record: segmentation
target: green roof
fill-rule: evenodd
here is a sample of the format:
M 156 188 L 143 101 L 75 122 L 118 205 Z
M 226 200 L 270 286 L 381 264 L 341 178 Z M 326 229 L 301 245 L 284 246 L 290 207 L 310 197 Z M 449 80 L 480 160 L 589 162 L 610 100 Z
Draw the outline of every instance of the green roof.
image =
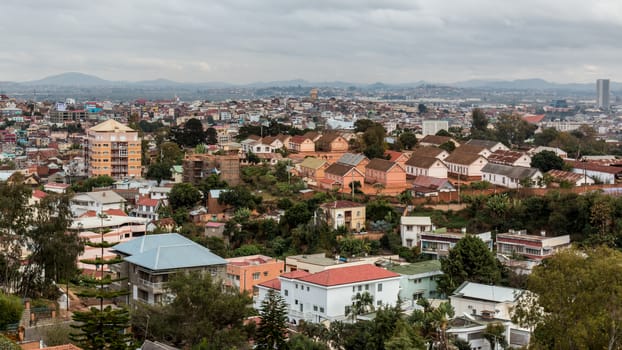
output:
M 318 169 L 323 165 L 327 162 L 326 161 L 321 159 L 319 159 L 312 157 L 306 157 L 300 164 L 301 167 L 304 167 L 314 169 Z
M 403 265 L 394 265 L 387 270 L 389 270 L 402 275 L 414 275 L 433 272 L 436 271 L 441 271 L 441 264 L 440 260 L 428 260 L 420 262 Z

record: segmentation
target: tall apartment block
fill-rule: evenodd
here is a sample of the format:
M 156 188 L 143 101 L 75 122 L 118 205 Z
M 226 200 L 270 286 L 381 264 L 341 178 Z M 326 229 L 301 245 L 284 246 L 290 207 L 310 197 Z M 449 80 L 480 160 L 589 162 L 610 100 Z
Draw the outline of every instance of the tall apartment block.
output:
M 204 178 L 214 174 L 220 175 L 220 179 L 226 181 L 230 186 L 234 186 L 240 184 L 240 159 L 237 153 L 223 155 L 201 154 L 195 154 L 187 155 L 183 162 L 183 182 L 197 184 Z
M 118 179 L 141 176 L 141 141 L 136 131 L 131 128 L 112 119 L 110 119 L 87 130 L 88 144 L 88 162 L 89 176 L 95 176 L 106 175 Z
M 596 84 L 597 86 L 597 107 L 603 109 L 609 109 L 610 103 L 610 79 L 598 79 Z

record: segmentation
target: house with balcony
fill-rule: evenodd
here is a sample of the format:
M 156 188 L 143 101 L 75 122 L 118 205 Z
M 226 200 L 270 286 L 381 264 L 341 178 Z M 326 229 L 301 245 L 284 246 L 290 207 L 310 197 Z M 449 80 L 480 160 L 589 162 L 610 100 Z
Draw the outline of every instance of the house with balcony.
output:
M 73 196 L 70 201 L 70 208 L 74 217 L 78 217 L 89 211 L 93 211 L 99 213 L 112 209 L 125 210 L 126 200 L 114 191 L 108 190 L 103 191 L 96 191 L 83 193 L 79 193 Z
M 456 316 L 450 323 L 447 333 L 458 338 L 468 341 L 472 349 L 493 350 L 501 346 L 490 348 L 490 343 L 484 337 L 488 323 L 501 323 L 505 329 L 504 335 L 509 344 L 510 348 L 525 348 L 529 343 L 531 332 L 527 329 L 522 328 L 511 321 L 511 313 L 516 304 L 519 297 L 527 291 L 519 289 L 469 282 L 465 282 L 457 288 L 449 298 Z
M 325 270 L 314 274 L 299 270 L 283 274 L 278 279 L 265 282 L 258 285 L 258 295 L 255 301 L 255 307 L 259 308 L 261 304 L 271 289 L 279 292 L 287 304 L 287 316 L 290 323 L 297 325 L 301 320 L 318 323 L 347 320 L 352 303 L 352 298 L 358 293 L 369 293 L 373 299 L 373 303 L 376 308 L 382 306 L 394 306 L 398 301 L 400 274 L 369 264 L 343 267 Z
M 185 237 L 176 233 L 147 235 L 113 246 L 114 251 L 123 258 L 123 263 L 111 267 L 119 278 L 127 278 L 121 283 L 126 284 L 129 289 L 131 303 L 142 302 L 150 304 L 168 303 L 174 296 L 168 294 L 165 286 L 171 276 L 176 273 L 195 271 L 206 274 L 210 274 L 212 278 L 224 280 L 227 261 L 211 252 L 208 248 L 204 247 Z
M 253 255 L 249 256 L 244 256 L 225 259 L 229 262 L 226 269 L 227 275 L 225 283 L 230 286 L 241 292 L 247 291 L 253 293 L 256 285 L 276 278 L 284 272 L 284 261 L 262 255 Z
M 406 264 L 392 265 L 387 269 L 400 275 L 400 287 L 399 294 L 400 298 L 404 303 L 405 307 L 415 306 L 418 299 L 424 298 L 429 299 L 435 299 L 443 297 L 437 290 L 437 281 L 443 274 L 440 260 L 427 260 L 419 262 Z
M 365 223 L 366 217 L 365 208 L 365 204 L 361 203 L 344 200 L 333 201 L 319 206 L 324 213 L 330 227 L 336 229 L 343 225 L 348 231 L 360 231 L 365 229 Z
M 431 218 L 427 216 L 404 216 L 400 217 L 400 234 L 403 247 L 411 248 L 419 246 L 419 234 L 423 232 L 430 232 L 435 229 L 431 222 Z
M 439 229 L 434 232 L 422 232 L 419 236 L 419 243 L 422 255 L 423 254 L 429 255 L 436 259 L 447 256 L 449 254 L 449 250 L 455 246 L 459 240 L 463 238 L 467 235 L 466 230 L 462 230 L 461 232 L 449 232 L 445 229 Z M 491 232 L 483 232 L 485 233 L 472 234 L 483 241 L 487 245 L 488 249 L 492 251 L 493 247 L 493 242 Z
M 139 196 L 136 202 L 135 208 L 132 211 L 133 215 L 137 217 L 147 218 L 151 221 L 158 220 L 159 217 L 158 210 L 161 204 L 161 200 L 157 199 L 150 198 L 149 196 Z
M 561 250 L 570 247 L 570 236 L 566 235 L 551 237 L 546 236 L 546 232 L 542 231 L 539 235 L 531 235 L 527 234 L 526 230 L 510 230 L 506 233 L 497 233 L 496 238 L 497 258 L 508 267 L 513 268 L 519 272 L 529 272 L 533 266 L 539 264 L 542 260 L 551 256 Z

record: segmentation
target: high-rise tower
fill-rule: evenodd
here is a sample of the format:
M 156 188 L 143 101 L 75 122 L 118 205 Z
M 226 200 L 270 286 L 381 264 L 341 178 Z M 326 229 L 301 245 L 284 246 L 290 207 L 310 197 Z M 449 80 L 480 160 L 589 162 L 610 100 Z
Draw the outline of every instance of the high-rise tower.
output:
M 597 91 L 597 107 L 603 109 L 609 109 L 610 91 L 610 83 L 609 79 L 598 79 L 596 83 Z

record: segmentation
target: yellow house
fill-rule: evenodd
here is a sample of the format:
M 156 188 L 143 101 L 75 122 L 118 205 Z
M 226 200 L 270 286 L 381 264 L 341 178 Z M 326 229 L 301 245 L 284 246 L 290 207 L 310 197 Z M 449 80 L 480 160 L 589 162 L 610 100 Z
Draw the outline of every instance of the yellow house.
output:
M 87 130 L 88 140 L 88 162 L 89 176 L 95 176 L 106 175 L 118 179 L 130 177 L 141 177 L 141 141 L 136 131 L 131 128 L 112 119 L 110 119 Z
M 365 231 L 365 224 L 366 216 L 364 204 L 345 200 L 337 200 L 339 201 L 330 202 L 323 205 L 321 207 L 325 214 L 328 221 L 329 226 L 335 229 L 341 226 L 345 226 L 350 231 Z

